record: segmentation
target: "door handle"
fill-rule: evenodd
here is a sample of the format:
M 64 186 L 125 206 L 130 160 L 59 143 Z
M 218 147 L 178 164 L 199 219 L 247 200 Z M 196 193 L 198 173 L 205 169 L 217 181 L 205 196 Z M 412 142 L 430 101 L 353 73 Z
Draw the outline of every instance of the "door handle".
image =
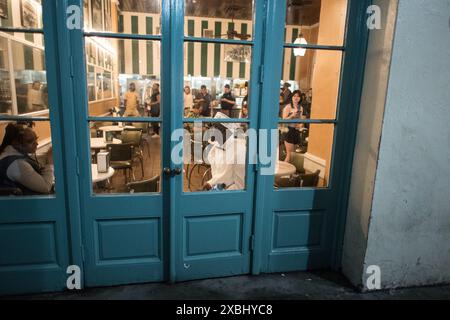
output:
M 168 167 L 167 167 L 163 169 L 164 174 L 169 177 L 173 177 L 182 173 L 182 169 L 178 167 L 173 169 L 171 169 Z

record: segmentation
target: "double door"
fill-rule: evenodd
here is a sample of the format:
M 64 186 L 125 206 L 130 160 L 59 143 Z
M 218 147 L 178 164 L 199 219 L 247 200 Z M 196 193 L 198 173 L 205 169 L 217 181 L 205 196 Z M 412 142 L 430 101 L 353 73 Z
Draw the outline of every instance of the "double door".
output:
M 366 34 L 364 27 L 365 2 L 352 0 L 314 1 L 310 4 L 270 0 L 220 2 L 170 0 L 150 1 L 66 0 L 57 4 L 44 0 L 44 25 L 54 32 L 51 36 L 53 52 L 47 53 L 48 69 L 54 73 L 53 99 L 60 99 L 52 124 L 54 146 L 63 146 L 57 167 L 62 183 L 58 205 L 66 210 L 52 226 L 57 226 L 58 274 L 46 290 L 53 290 L 64 284 L 66 264 L 81 266 L 85 287 L 156 281 L 178 281 L 253 273 L 338 267 L 351 160 L 358 108 Z M 80 27 L 68 28 L 68 9 L 71 5 L 79 8 L 83 18 Z M 301 115 L 289 119 L 287 105 L 294 104 L 301 109 Z M 282 101 L 281 87 L 284 83 L 296 100 Z M 58 206 L 39 200 L 44 211 Z M 234 107 L 221 99 L 230 94 L 235 101 Z M 9 239 L 17 239 L 17 232 L 7 226 Z M 19 276 L 23 266 L 17 264 L 13 271 Z M 109 157 L 109 166 L 102 168 L 104 157 Z

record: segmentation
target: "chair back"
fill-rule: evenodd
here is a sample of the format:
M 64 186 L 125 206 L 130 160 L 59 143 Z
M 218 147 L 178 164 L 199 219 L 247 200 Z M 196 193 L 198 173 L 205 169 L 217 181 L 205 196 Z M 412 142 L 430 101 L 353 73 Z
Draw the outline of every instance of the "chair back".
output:
M 128 130 L 128 129 L 122 131 L 121 138 L 123 144 L 131 143 L 134 147 L 139 147 L 141 142 L 142 132 L 141 130 Z
M 120 144 L 108 144 L 107 147 L 108 152 L 109 150 L 110 156 L 110 161 L 131 161 L 133 156 L 134 148 L 133 144 L 131 143 L 124 143 Z
M 134 125 L 135 129 L 140 130 L 143 134 L 147 134 L 149 131 L 149 127 L 148 123 L 144 122 L 140 122 L 136 123 L 133 123 L 133 127 Z
M 159 174 L 151 179 L 129 183 L 127 185 L 128 192 L 133 193 L 142 193 L 147 192 L 145 193 L 154 192 L 158 192 L 159 180 Z
M 316 171 L 316 172 L 309 174 L 304 174 L 300 175 L 301 179 L 301 187 L 317 187 L 319 182 L 319 176 L 321 171 L 319 170 Z
M 280 177 L 275 179 L 275 186 L 279 188 L 299 188 L 301 183 L 300 178 L 298 175 L 291 175 L 293 176 L 284 177 Z
M 291 152 L 290 157 L 290 163 L 296 167 L 296 169 L 297 173 L 302 174 L 306 173 L 305 172 L 304 165 L 304 155 L 300 153 L 295 152 Z

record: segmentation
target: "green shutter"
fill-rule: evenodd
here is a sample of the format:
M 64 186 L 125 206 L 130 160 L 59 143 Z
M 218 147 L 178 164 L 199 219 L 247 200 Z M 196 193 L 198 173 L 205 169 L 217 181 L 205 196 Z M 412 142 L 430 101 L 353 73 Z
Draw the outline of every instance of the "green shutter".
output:
M 125 51 L 124 40 L 118 40 L 119 52 L 119 73 L 125 74 Z
M 123 15 L 119 15 L 118 27 L 118 31 L 119 33 L 123 33 L 124 31 L 124 17 Z
M 190 75 L 194 75 L 194 43 L 190 42 L 192 43 L 188 43 L 188 49 L 187 47 L 188 53 L 187 51 L 188 57 L 188 64 L 187 73 Z M 188 36 L 194 36 L 194 20 L 188 20 Z
M 152 76 L 153 72 L 153 42 L 151 41 L 147 41 L 147 55 L 146 53 L 147 59 L 147 74 Z M 146 20 L 146 33 L 149 34 L 153 34 L 153 18 L 151 17 L 147 17 Z
M 291 49 L 291 59 L 290 70 L 290 74 L 289 79 L 291 80 L 295 80 L 296 61 L 296 57 L 295 57 L 293 49 Z M 297 38 L 299 33 L 297 32 L 300 30 L 296 29 L 293 29 L 292 40 L 292 44 Z
M 215 44 L 214 47 L 214 76 L 216 77 L 220 76 L 220 66 L 221 68 L 220 53 L 221 45 L 219 44 Z M 215 36 L 216 38 L 220 38 L 221 37 L 222 27 L 222 23 L 220 22 L 215 22 Z
M 208 44 L 206 43 L 202 43 L 201 46 L 201 75 L 205 77 L 207 76 L 208 58 Z M 204 29 L 205 31 L 208 27 L 208 21 L 202 21 L 201 28 L 202 32 L 201 37 L 205 36 L 204 35 Z
M 243 79 L 244 77 L 245 79 L 245 73 L 246 65 L 245 61 L 243 64 L 241 61 L 239 68 L 239 78 Z M 248 25 L 244 23 L 242 24 L 241 25 L 241 32 L 242 34 L 246 34 L 248 30 Z
M 232 78 L 233 76 L 233 62 L 227 62 L 227 76 L 228 78 Z M 228 23 L 228 31 L 230 31 L 234 29 L 235 25 L 234 23 Z
M 139 74 L 139 44 L 138 40 L 132 40 L 132 69 L 133 74 Z M 137 34 L 138 32 L 138 17 L 136 16 L 132 16 L 131 19 L 132 34 Z

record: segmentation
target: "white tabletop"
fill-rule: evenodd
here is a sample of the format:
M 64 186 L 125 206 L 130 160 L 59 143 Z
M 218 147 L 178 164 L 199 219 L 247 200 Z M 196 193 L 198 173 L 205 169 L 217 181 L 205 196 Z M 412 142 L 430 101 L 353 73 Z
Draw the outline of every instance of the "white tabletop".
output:
M 110 178 L 114 175 L 115 171 L 112 167 L 109 167 L 108 172 L 104 173 L 98 173 L 97 168 L 97 164 L 91 164 L 92 176 L 92 182 L 95 183 L 106 180 Z
M 290 163 L 283 161 L 278 161 L 276 166 L 275 169 L 275 176 L 277 177 L 288 176 L 293 174 L 296 173 L 296 167 Z
M 106 148 L 107 145 L 107 143 L 104 139 L 105 138 L 91 138 L 91 149 L 99 149 Z M 113 138 L 112 144 L 120 144 L 123 141 Z M 109 144 L 111 144 L 111 141 L 110 143 L 108 143 Z
M 125 129 L 133 129 L 136 127 L 130 126 L 120 126 L 116 125 L 114 126 L 104 126 L 99 128 L 100 131 L 117 132 L 121 132 Z

